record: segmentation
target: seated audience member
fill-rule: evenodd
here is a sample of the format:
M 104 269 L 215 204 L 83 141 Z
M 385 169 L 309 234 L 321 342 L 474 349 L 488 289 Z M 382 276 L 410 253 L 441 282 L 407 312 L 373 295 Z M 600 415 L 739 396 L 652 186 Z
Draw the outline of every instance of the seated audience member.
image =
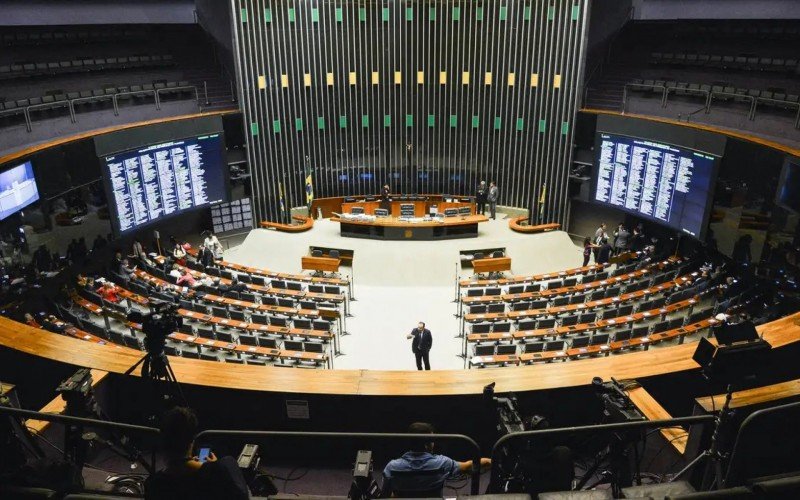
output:
M 42 326 L 34 317 L 34 316 L 29 313 L 25 313 L 24 317 L 25 319 L 25 323 L 30 326 L 36 328 L 42 328 Z
M 120 301 L 120 297 L 117 294 L 116 287 L 112 283 L 108 282 L 104 282 L 100 289 L 98 291 L 103 300 L 108 302 L 117 303 Z
M 166 468 L 149 476 L 145 483 L 145 500 L 166 500 L 183 499 L 192 500 L 215 499 L 250 499 L 248 487 L 235 459 L 229 456 L 218 458 L 211 452 L 206 462 L 201 462 L 193 453 L 194 438 L 198 430 L 197 418 L 190 408 L 176 407 L 169 411 L 162 417 L 161 436 L 167 460 Z
M 182 275 L 178 278 L 176 284 L 179 286 L 185 286 L 194 287 L 198 285 L 198 283 L 187 268 Z
M 183 245 L 179 244 L 174 238 L 172 238 L 173 244 L 172 256 L 176 263 L 183 266 L 186 262 L 186 251 Z
M 180 278 L 183 274 L 180 269 L 178 265 L 173 265 L 169 273 L 170 276 L 176 278 Z
M 135 274 L 136 266 L 131 266 L 128 259 L 123 259 L 120 264 L 119 270 L 119 274 L 127 281 L 133 278 Z
M 424 443 L 417 441 L 413 446 L 412 450 L 405 453 L 399 458 L 389 462 L 383 472 L 384 479 L 383 488 L 383 496 L 408 497 L 442 497 L 443 489 L 446 480 L 455 478 L 462 474 L 471 474 L 473 467 L 472 461 L 459 462 L 445 456 L 433 454 L 434 442 Z M 410 425 L 407 431 L 412 434 L 434 434 L 434 429 L 431 424 L 418 422 Z M 480 464 L 481 471 L 487 470 L 491 465 L 491 460 L 487 458 L 482 458 Z

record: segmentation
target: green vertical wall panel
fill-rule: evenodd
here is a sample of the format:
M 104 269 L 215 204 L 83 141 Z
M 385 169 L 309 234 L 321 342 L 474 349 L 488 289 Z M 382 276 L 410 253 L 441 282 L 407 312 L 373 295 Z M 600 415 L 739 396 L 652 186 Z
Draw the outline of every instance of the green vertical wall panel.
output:
M 246 8 L 242 8 L 240 11 L 240 18 L 242 23 L 247 23 L 248 21 L 248 11 Z
M 580 6 L 576 5 L 575 4 L 572 8 L 572 12 L 571 16 L 573 21 L 575 21 L 579 19 L 580 13 Z
M 365 128 L 369 128 L 370 123 L 369 116 L 370 115 L 362 115 L 362 127 Z
M 494 125 L 493 125 L 495 130 L 500 130 L 502 126 L 502 121 L 501 117 L 497 116 L 494 119 Z
M 455 5 L 452 9 L 452 21 L 460 21 L 461 11 L 460 7 L 456 6 Z
M 264 19 L 265 23 L 271 23 L 272 21 L 272 15 L 271 8 L 265 8 L 264 11 Z
M 359 21 L 364 22 L 365 22 L 367 17 L 366 8 L 364 7 L 359 7 L 358 11 Z
M 289 6 L 288 11 L 288 20 L 290 23 L 294 23 L 296 19 L 296 17 L 295 8 Z
M 429 21 L 436 21 L 436 8 L 432 6 L 430 7 L 429 8 Z
M 347 117 L 343 115 L 342 115 L 340 116 L 339 117 L 339 127 L 342 129 L 347 128 Z
M 457 116 L 455 115 L 450 115 L 449 120 L 450 127 L 454 128 L 457 127 Z
M 531 6 L 527 5 L 524 7 L 523 14 L 523 19 L 526 21 L 530 21 L 532 16 L 531 15 Z
M 383 119 L 384 127 L 390 127 L 392 122 L 391 115 L 387 115 L 384 115 L 384 121 Z
M 311 16 L 312 22 L 316 23 L 319 22 L 319 9 L 317 8 L 312 8 L 311 11 Z
M 476 9 L 476 19 L 479 21 L 483 21 L 484 15 L 484 11 L 482 6 L 477 6 Z
M 506 21 L 507 19 L 507 6 L 501 6 L 499 10 L 499 17 L 500 21 Z
M 413 21 L 414 17 L 414 11 L 413 7 L 406 7 L 406 21 Z
M 302 118 L 295 118 L 295 127 L 296 131 L 302 131 L 304 127 L 304 123 Z
M 569 131 L 569 123 L 565 121 L 566 122 L 562 122 L 561 131 L 562 135 L 567 135 Z
M 411 114 L 406 114 L 405 119 L 406 128 L 407 127 L 413 127 L 414 120 L 413 119 L 413 115 Z
M 435 125 L 435 115 L 431 114 L 430 113 L 427 117 L 427 123 L 428 127 L 434 127 Z
M 478 128 L 479 126 L 479 116 L 475 115 L 473 115 L 471 121 L 472 128 Z
M 342 8 L 340 7 L 336 7 L 335 10 L 335 21 L 341 23 L 343 20 L 343 15 Z
M 524 128 L 524 119 L 520 117 L 521 118 L 517 118 L 516 123 L 516 130 L 518 131 L 522 131 Z
M 390 10 L 388 7 L 384 7 L 382 10 L 382 19 L 384 22 L 388 22 L 390 18 Z
M 317 126 L 319 130 L 325 130 L 326 126 L 325 119 L 324 117 L 317 117 Z
M 539 132 L 545 132 L 546 128 L 546 120 L 542 119 L 540 119 L 538 123 L 538 128 Z
M 273 132 L 276 133 L 280 133 L 281 131 L 281 124 L 280 120 L 274 120 L 273 123 Z
M 254 136 L 258 136 L 259 134 L 259 124 L 256 122 L 252 122 L 250 125 L 251 135 Z

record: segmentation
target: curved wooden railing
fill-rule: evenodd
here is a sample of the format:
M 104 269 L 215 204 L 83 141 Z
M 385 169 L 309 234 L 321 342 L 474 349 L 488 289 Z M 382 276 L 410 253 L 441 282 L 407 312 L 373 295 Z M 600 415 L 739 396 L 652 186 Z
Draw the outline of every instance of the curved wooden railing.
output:
M 262 221 L 260 224 L 262 228 L 273 229 L 283 232 L 296 233 L 307 231 L 313 227 L 315 221 L 311 217 L 295 215 L 291 218 L 299 224 L 288 224 L 266 221 Z
M 560 228 L 560 223 L 551 223 L 535 225 L 528 225 L 527 222 L 528 217 L 526 214 L 521 216 L 514 217 L 509 220 L 509 228 L 514 231 L 521 233 L 532 234 L 552 231 Z
M 566 364 L 561 363 L 541 364 L 507 369 L 481 370 L 438 370 L 434 372 L 357 370 L 289 370 L 277 368 L 219 363 L 175 357 L 171 358 L 171 364 L 177 378 L 181 383 L 220 388 L 270 392 L 343 395 L 413 396 L 480 395 L 485 385 L 495 381 L 497 392 L 518 392 L 575 387 L 589 384 L 593 377 L 631 379 L 669 374 L 699 368 L 692 358 L 696 346 L 695 342 L 646 351 L 630 352 L 623 355 L 588 359 Z M 0 318 L 0 345 L 28 354 L 60 362 L 122 374 L 140 359 L 142 352 L 110 344 L 94 343 L 30 327 L 6 318 Z M 800 341 L 800 312 L 758 327 L 759 333 L 777 349 Z

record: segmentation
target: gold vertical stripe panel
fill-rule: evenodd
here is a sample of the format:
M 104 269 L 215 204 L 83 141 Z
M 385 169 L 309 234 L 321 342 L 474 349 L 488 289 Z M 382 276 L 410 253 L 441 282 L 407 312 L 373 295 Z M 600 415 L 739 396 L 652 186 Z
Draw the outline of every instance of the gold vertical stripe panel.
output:
M 305 73 L 304 76 L 304 86 L 309 87 L 311 87 L 312 83 L 311 73 Z
M 266 87 L 266 79 L 264 75 L 259 75 L 258 78 L 258 88 L 261 89 L 265 89 Z
M 326 84 L 329 86 L 333 86 L 334 84 L 334 73 L 330 72 L 329 71 L 326 75 Z
M 357 76 L 356 72 L 349 72 L 348 80 L 350 85 L 356 85 L 357 83 Z
M 553 80 L 553 87 L 556 88 L 560 88 L 561 86 L 562 78 L 561 74 L 555 74 Z
M 424 71 L 417 71 L 417 83 L 421 85 L 423 85 L 425 82 Z
M 469 85 L 470 83 L 470 73 L 469 71 L 466 71 L 462 72 L 462 84 L 465 85 Z
M 371 81 L 373 85 L 378 85 L 380 81 L 379 72 L 375 71 L 373 71 L 371 77 Z
M 487 72 L 485 73 L 484 84 L 488 86 L 492 85 L 492 74 L 491 72 Z
M 439 75 L 439 83 L 442 85 L 446 85 L 447 83 L 447 72 L 445 71 L 441 71 Z
M 515 84 L 515 73 L 511 72 L 509 73 L 508 74 L 508 79 L 507 77 L 508 86 L 514 86 Z
M 530 86 L 533 87 L 537 87 L 539 82 L 539 77 L 538 73 L 532 73 L 531 75 L 530 82 Z
M 398 85 L 402 84 L 402 72 L 400 71 L 395 71 L 394 74 L 394 82 L 397 86 Z
M 288 88 L 289 86 L 289 79 L 287 74 L 282 74 L 281 77 L 281 87 L 284 88 Z

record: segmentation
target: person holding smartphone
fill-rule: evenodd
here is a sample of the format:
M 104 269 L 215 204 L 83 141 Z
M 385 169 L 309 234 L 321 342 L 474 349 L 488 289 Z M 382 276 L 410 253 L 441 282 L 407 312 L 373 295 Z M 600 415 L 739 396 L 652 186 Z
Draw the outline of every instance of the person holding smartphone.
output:
M 145 483 L 145 499 L 151 500 L 182 499 L 192 500 L 215 499 L 250 499 L 250 494 L 247 484 L 235 458 L 228 456 L 218 458 L 208 447 L 202 447 L 194 454 L 194 440 L 198 430 L 198 419 L 191 409 L 183 407 L 176 407 L 166 413 L 162 418 L 161 433 L 162 442 L 167 461 L 165 468 L 149 476 Z

